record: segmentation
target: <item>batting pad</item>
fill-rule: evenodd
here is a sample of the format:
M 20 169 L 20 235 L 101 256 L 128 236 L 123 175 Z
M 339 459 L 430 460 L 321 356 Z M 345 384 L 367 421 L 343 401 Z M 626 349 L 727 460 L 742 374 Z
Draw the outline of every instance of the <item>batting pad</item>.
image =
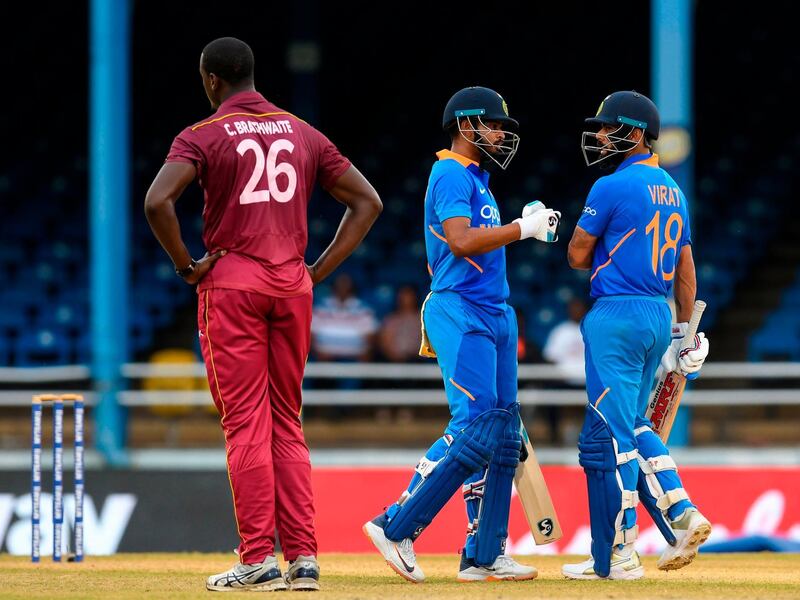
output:
M 639 501 L 637 492 L 625 488 L 618 466 L 624 466 L 627 473 L 636 468 L 637 451 L 618 453 L 616 442 L 604 417 L 593 405 L 588 404 L 583 428 L 579 438 L 579 464 L 583 467 L 587 480 L 592 541 L 591 549 L 595 572 L 602 577 L 609 576 L 612 547 L 616 545 L 632 543 L 638 535 L 638 528 L 635 524 L 635 508 Z M 636 476 L 633 470 L 630 487 L 635 487 Z
M 640 454 L 639 462 L 640 470 L 637 487 L 643 504 L 666 540 L 672 546 L 676 541 L 669 521 L 683 513 L 686 509 L 694 506 L 689 500 L 677 471 L 677 466 L 659 436 L 654 433 L 649 426 L 636 428 L 635 433 Z
M 508 410 L 492 409 L 483 413 L 475 419 L 455 437 L 446 454 L 420 482 L 418 486 L 405 498 L 399 509 L 384 528 L 384 533 L 389 540 L 398 542 L 406 538 L 416 539 L 429 524 L 444 505 L 467 478 L 487 467 L 495 449 L 502 439 L 503 431 L 514 417 Z
M 504 430 L 502 439 L 494 452 L 486 474 L 485 490 L 480 507 L 476 537 L 475 563 L 479 565 L 491 566 L 499 555 L 503 553 L 508 532 L 508 523 L 513 479 L 520 456 L 521 441 L 518 425 L 518 404 L 511 408 L 513 417 Z

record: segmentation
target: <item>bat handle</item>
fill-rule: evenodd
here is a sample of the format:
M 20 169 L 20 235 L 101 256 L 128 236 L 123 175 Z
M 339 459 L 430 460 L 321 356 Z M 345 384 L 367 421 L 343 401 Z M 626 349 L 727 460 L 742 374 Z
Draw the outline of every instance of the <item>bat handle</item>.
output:
M 702 315 L 706 307 L 706 303 L 701 300 L 695 300 L 693 311 L 688 324 L 687 330 L 681 345 L 681 351 L 694 343 L 694 338 L 697 332 Z

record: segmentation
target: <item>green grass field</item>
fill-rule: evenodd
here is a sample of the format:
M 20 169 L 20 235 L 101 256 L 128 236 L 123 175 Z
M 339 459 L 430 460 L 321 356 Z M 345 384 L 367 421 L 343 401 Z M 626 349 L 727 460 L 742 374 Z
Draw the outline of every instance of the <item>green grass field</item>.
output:
M 539 576 L 535 581 L 462 584 L 455 582 L 454 577 L 458 564 L 458 556 L 424 555 L 418 558 L 428 578 L 425 583 L 416 585 L 405 582 L 396 575 L 375 555 L 326 554 L 319 557 L 323 573 L 321 597 L 333 599 L 409 599 L 463 598 L 469 593 L 470 600 L 517 598 L 566 598 L 577 599 L 616 598 L 624 600 L 659 598 L 681 599 L 800 598 L 800 554 L 740 554 L 701 555 L 692 565 L 680 571 L 662 572 L 655 568 L 655 557 L 646 557 L 646 577 L 638 581 L 567 581 L 560 576 L 560 565 L 577 557 L 524 557 L 519 560 L 539 568 Z M 212 593 L 205 590 L 205 576 L 228 568 L 236 559 L 232 554 L 122 554 L 111 557 L 90 557 L 82 564 L 70 563 L 54 564 L 44 557 L 39 565 L 33 565 L 24 557 L 0 556 L 0 572 L 3 576 L 0 598 L 95 599 L 162 598 L 167 599 L 208 598 Z

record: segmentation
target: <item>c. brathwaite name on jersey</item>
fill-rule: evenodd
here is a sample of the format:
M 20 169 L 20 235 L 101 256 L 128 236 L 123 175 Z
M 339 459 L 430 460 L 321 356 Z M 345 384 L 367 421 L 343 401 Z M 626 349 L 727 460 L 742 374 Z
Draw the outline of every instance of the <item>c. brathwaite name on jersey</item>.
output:
M 235 121 L 232 123 L 225 123 L 224 127 L 229 136 L 234 136 L 239 134 L 256 133 L 265 134 L 294 133 L 289 120 L 269 121 L 257 121 L 248 120 L 244 121 Z

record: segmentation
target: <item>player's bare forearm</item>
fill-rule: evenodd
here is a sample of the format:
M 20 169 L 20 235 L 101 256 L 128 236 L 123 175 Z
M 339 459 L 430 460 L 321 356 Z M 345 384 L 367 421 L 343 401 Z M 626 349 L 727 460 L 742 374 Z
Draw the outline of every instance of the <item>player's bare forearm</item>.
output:
M 354 251 L 364 238 L 382 210 L 382 203 L 377 193 L 372 186 L 355 167 L 351 166 L 337 181 L 329 191 L 333 197 L 348 207 L 333 240 L 315 263 L 308 268 L 315 284 L 326 278 Z
M 676 270 L 674 285 L 674 296 L 677 322 L 688 322 L 691 316 L 696 296 L 696 274 L 691 245 L 686 244 L 681 250 Z
M 187 266 L 191 262 L 192 258 L 182 239 L 180 227 L 175 211 L 175 203 L 188 184 L 194 179 L 196 172 L 194 165 L 186 163 L 166 163 L 159 172 L 148 190 L 145 200 L 145 211 L 146 217 L 155 236 L 177 267 Z
M 569 244 L 568 251 L 568 261 L 571 268 L 577 270 L 587 270 L 591 269 L 594 252 L 597 241 L 597 237 L 590 234 L 577 225 Z
M 484 254 L 502 247 L 520 239 L 521 230 L 519 224 L 513 223 L 498 227 L 485 228 L 471 227 L 469 218 L 464 217 L 454 217 L 444 221 L 442 225 L 446 240 L 452 253 L 459 258 Z

